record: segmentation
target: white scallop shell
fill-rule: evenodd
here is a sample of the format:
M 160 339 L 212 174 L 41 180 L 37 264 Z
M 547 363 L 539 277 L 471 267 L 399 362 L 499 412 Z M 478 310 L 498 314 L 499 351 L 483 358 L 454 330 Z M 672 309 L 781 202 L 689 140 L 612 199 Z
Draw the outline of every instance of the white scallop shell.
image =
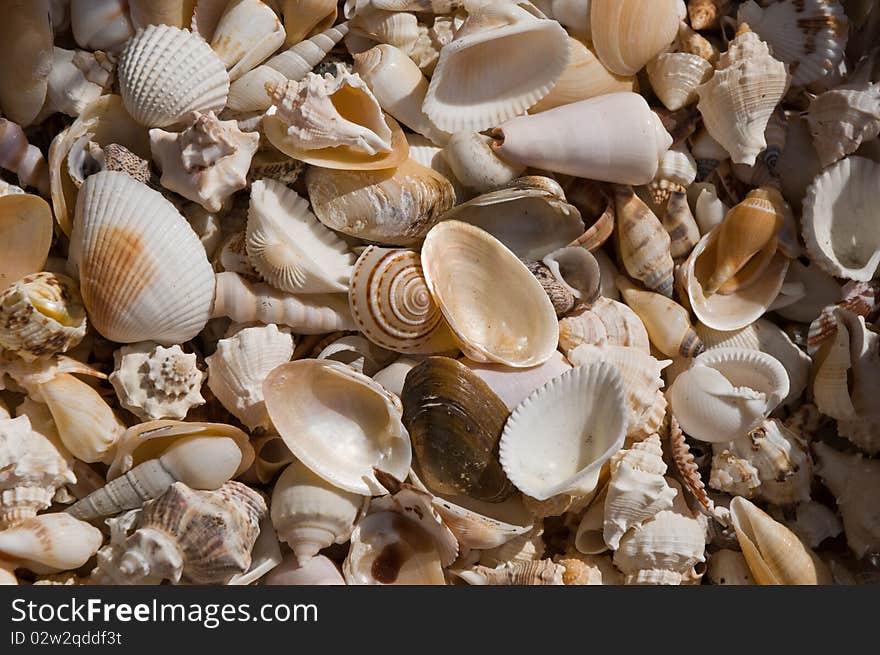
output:
M 214 292 L 214 275 L 200 241 L 187 222 L 162 195 L 123 173 L 106 171 L 90 176 L 80 191 L 70 247 L 70 261 L 80 280 L 80 290 L 92 324 L 103 336 L 113 341 L 124 343 L 152 340 L 162 344 L 174 344 L 189 340 L 202 330 L 209 318 Z

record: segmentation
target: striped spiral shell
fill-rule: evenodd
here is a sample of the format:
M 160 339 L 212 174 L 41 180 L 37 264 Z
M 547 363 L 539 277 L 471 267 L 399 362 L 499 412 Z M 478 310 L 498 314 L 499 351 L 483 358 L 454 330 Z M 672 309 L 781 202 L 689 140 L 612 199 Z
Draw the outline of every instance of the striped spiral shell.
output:
M 359 330 L 373 343 L 396 352 L 426 354 L 442 352 L 456 349 L 456 343 L 426 285 L 418 253 L 410 250 L 381 248 L 370 245 L 358 258 L 351 279 L 349 296 L 352 313 Z

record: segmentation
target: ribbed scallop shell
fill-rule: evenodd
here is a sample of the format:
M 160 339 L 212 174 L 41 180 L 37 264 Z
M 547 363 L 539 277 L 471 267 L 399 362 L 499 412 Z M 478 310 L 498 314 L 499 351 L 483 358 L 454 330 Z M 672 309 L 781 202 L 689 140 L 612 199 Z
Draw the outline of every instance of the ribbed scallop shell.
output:
M 678 110 L 697 101 L 697 87 L 706 82 L 711 76 L 714 69 L 712 65 L 703 58 L 696 55 L 682 52 L 674 53 L 661 53 L 647 65 L 648 74 L 652 87 L 660 100 L 669 110 L 674 111 Z
M 598 346 L 610 345 L 631 347 L 642 351 L 646 354 L 650 352 L 650 344 L 647 332 L 641 320 L 627 305 L 601 296 L 591 305 L 582 305 L 559 321 L 559 348 L 567 355 L 579 345 L 588 344 Z
M 373 343 L 396 352 L 422 354 L 447 352 L 458 347 L 427 287 L 418 253 L 408 250 L 388 249 L 368 246 L 357 260 L 351 278 L 349 297 L 353 316 L 361 332 Z
M 347 246 L 336 234 L 322 225 L 309 210 L 308 202 L 284 184 L 270 180 L 259 180 L 252 184 L 248 218 L 246 244 L 249 260 L 265 281 L 279 289 L 293 293 L 334 293 L 347 291 L 354 258 Z
M 807 250 L 813 260 L 830 275 L 867 282 L 874 277 L 880 265 L 880 212 L 875 201 L 877 188 L 880 183 L 880 164 L 865 158 L 853 156 L 840 161 L 823 171 L 808 188 L 803 202 L 802 231 Z
M 165 345 L 187 341 L 201 331 L 209 318 L 214 292 L 214 274 L 200 241 L 187 222 L 162 195 L 123 173 L 105 171 L 89 177 L 80 192 L 70 247 L 70 262 L 77 269 L 82 296 L 92 324 L 105 338 L 123 343 L 152 340 Z
M 202 38 L 186 30 L 167 25 L 150 25 L 129 40 L 119 59 L 118 67 L 119 87 L 126 109 L 137 122 L 148 127 L 164 127 L 178 123 L 193 111 L 219 111 L 224 108 L 229 90 L 229 78 L 224 65 L 211 48 Z
M 294 348 L 294 339 L 289 333 L 280 331 L 276 325 L 270 324 L 265 326 L 245 328 L 229 338 L 220 340 L 214 354 L 205 359 L 208 366 L 208 386 L 223 406 L 251 429 L 261 426 L 268 427 L 270 423 L 263 398 L 263 381 L 274 368 L 291 360 Z
M 737 16 L 738 21 L 746 23 L 771 47 L 774 57 L 789 65 L 793 86 L 805 86 L 823 78 L 831 73 L 843 58 L 848 36 L 848 20 L 841 3 L 836 0 L 785 0 L 762 7 L 752 0 L 740 5 Z
M 827 166 L 856 151 L 862 143 L 876 139 L 880 133 L 880 84 L 857 83 L 850 84 L 827 91 L 814 98 L 810 105 L 807 117 L 814 146 L 823 166 Z

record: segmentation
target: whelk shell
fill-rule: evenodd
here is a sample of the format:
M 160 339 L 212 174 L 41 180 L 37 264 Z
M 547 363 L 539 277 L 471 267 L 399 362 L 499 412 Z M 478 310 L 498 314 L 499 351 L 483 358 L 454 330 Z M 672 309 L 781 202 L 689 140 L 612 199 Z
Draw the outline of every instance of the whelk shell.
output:
M 613 73 L 620 75 L 634 75 L 654 57 L 672 43 L 678 33 L 679 17 L 676 8 L 676 0 L 592 0 L 589 4 L 591 35 L 598 55 L 603 64 Z

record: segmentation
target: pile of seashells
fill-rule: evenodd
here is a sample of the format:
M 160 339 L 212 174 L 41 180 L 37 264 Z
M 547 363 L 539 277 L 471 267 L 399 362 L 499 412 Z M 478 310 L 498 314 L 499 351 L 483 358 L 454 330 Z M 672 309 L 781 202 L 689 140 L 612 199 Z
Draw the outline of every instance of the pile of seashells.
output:
M 0 581 L 14 584 L 672 584 L 844 584 L 880 582 L 880 5 L 870 0 L 346 0 L 113 0 L 3 0 L 0 39 L 8 53 L 0 71 Z

